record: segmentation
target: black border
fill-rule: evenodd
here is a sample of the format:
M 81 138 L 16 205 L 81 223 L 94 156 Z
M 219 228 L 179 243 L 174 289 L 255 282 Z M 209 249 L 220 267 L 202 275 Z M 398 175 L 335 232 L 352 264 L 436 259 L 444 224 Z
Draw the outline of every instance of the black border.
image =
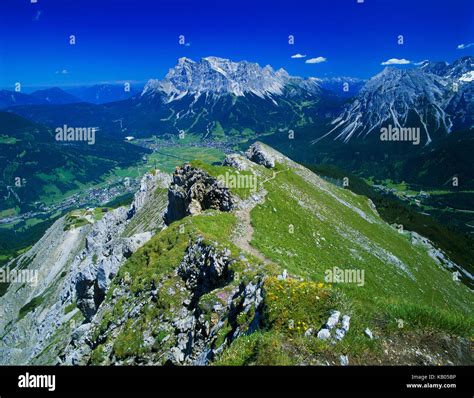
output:
M 370 394 L 385 392 L 414 396 L 426 395 L 431 396 L 452 396 L 456 395 L 473 396 L 472 367 L 442 366 L 438 367 L 418 366 L 395 366 L 391 367 L 377 366 L 321 367 L 225 367 L 211 366 L 207 367 L 189 366 L 180 367 L 154 366 L 77 367 L 65 366 L 48 367 L 44 366 L 2 366 L 0 370 L 0 397 L 27 395 L 73 393 L 86 393 L 90 394 L 108 392 L 132 393 L 141 392 L 176 392 L 209 393 L 222 391 L 239 393 L 248 392 L 258 393 L 269 392 L 291 393 L 303 391 L 317 393 L 342 392 L 354 392 Z M 18 376 L 26 374 L 56 375 L 56 388 L 54 392 L 50 392 L 45 389 L 26 388 L 18 388 Z M 455 383 L 456 388 L 438 390 L 433 388 L 411 389 L 407 387 L 408 383 L 427 383 Z M 423 381 L 412 379 L 412 375 L 424 375 L 434 377 Z M 455 379 L 449 380 L 437 379 L 437 375 L 455 375 Z

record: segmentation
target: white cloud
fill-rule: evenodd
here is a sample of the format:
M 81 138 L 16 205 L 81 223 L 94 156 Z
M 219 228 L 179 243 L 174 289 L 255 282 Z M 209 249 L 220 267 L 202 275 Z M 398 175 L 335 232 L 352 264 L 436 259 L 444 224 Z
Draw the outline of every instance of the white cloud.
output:
M 291 58 L 304 58 L 307 56 L 302 54 L 297 53 L 297 54 L 292 55 Z
M 403 59 L 392 58 L 388 60 L 381 63 L 381 65 L 403 65 L 410 64 L 410 61 L 402 58 Z
M 327 59 L 324 57 L 323 57 L 319 56 L 321 57 L 312 58 L 305 61 L 305 63 L 310 64 L 315 64 L 325 62 Z
M 64 69 L 62 70 L 54 72 L 57 74 L 67 74 L 69 73 L 68 70 Z
M 430 61 L 428 60 L 424 60 L 419 62 L 414 63 L 414 65 L 419 66 L 424 64 Z
M 474 43 L 469 43 L 467 44 L 461 44 L 457 46 L 458 51 L 459 50 L 466 49 L 472 46 L 474 46 Z

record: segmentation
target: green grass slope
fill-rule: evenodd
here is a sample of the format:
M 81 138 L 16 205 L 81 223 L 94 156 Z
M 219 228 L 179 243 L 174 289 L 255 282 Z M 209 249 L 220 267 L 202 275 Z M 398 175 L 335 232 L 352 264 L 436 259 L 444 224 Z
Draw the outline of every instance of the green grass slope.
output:
M 468 288 L 453 281 L 451 273 L 430 257 L 424 247 L 413 244 L 409 232 L 401 233 L 383 221 L 370 206 L 366 198 L 330 184 L 305 169 L 289 170 L 281 173 L 273 180 L 266 183 L 268 194 L 265 203 L 252 211 L 252 221 L 255 231 L 253 243 L 261 252 L 293 273 L 306 279 L 323 282 L 326 270 L 334 267 L 365 270 L 364 286 L 342 282 L 337 288 L 343 290 L 353 301 L 360 311 L 368 315 L 377 313 L 389 306 L 407 302 L 436 311 L 445 311 L 447 316 L 458 314 L 460 318 L 472 314 L 472 295 Z M 289 225 L 293 225 L 293 233 L 289 232 Z
M 258 329 L 229 341 L 229 328 L 225 325 L 213 344 L 219 345 L 227 338 L 230 345 L 213 360 L 217 365 L 270 365 L 339 364 L 339 355 L 348 355 L 352 364 L 373 364 L 472 363 L 469 345 L 473 335 L 473 306 L 472 293 L 467 286 L 454 281 L 451 273 L 430 256 L 428 248 L 418 243 L 409 231 L 401 233 L 383 220 L 366 197 L 332 185 L 305 168 L 267 148 L 277 159 L 274 170 L 253 164 L 246 172 L 257 175 L 259 192 L 266 191 L 265 199 L 250 210 L 252 255 L 237 246 L 232 238 L 240 221 L 236 214 L 211 211 L 175 222 L 160 232 L 132 256 L 120 270 L 106 299 L 94 336 L 94 349 L 89 363 L 100 364 L 117 363 L 162 363 L 164 353 L 176 343 L 172 331 L 161 329 L 187 298 L 180 294 L 182 283 L 176 271 L 190 245 L 200 237 L 205 239 L 206 244 L 230 253 L 234 278 L 227 287 L 217 288 L 198 299 L 197 307 L 211 321 L 219 322 L 213 309 L 231 287 L 253 280 L 256 274 L 263 278 L 264 297 L 262 318 Z M 332 342 L 317 339 L 316 333 L 326 321 L 332 309 L 351 316 L 350 330 L 342 341 Z M 364 271 L 363 283 L 329 281 L 325 279 L 326 272 L 335 268 Z M 208 173 L 216 177 L 229 169 L 201 165 Z M 234 192 L 243 200 L 249 199 L 253 192 Z M 376 338 L 370 339 L 363 333 L 369 327 Z M 286 269 L 290 275 L 287 279 L 277 278 Z M 150 299 L 156 286 L 160 286 L 156 299 Z M 155 345 L 146 346 L 151 333 Z M 130 315 L 139 303 L 140 312 Z M 241 318 L 242 326 L 249 320 Z

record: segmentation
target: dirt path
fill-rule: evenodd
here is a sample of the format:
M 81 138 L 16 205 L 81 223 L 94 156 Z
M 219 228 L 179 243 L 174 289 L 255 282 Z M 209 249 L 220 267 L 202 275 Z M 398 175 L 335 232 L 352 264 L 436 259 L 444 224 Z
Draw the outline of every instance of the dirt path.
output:
M 253 226 L 251 224 L 251 217 L 250 213 L 257 204 L 264 204 L 267 191 L 263 188 L 257 192 L 243 202 L 242 205 L 235 213 L 238 220 L 236 228 L 231 238 L 233 243 L 241 249 L 250 253 L 264 263 L 269 264 L 273 262 L 262 254 L 259 250 L 252 246 L 250 242 L 252 241 L 254 230 Z M 282 170 L 278 172 L 273 172 L 273 176 L 267 180 L 263 181 L 262 186 L 267 182 L 274 179 L 278 174 L 286 170 Z

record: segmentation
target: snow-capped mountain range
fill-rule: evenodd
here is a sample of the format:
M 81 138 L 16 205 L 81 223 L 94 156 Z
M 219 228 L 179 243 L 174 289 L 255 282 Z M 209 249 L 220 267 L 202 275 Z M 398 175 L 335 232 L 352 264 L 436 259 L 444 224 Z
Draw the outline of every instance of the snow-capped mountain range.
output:
M 132 107 L 143 114 L 134 118 L 134 123 L 142 123 L 153 115 L 153 120 L 143 130 L 156 121 L 160 121 L 153 128 L 168 131 L 184 131 L 200 134 L 207 138 L 211 134 L 218 134 L 222 129 L 225 134 L 236 135 L 246 129 L 256 133 L 269 133 L 290 129 L 296 125 L 305 123 L 322 118 L 327 111 L 327 102 L 333 111 L 338 108 L 341 101 L 334 100 L 335 95 L 329 91 L 322 88 L 318 79 L 291 76 L 283 69 L 275 70 L 269 65 L 262 67 L 256 63 L 244 61 L 235 62 L 228 59 L 213 57 L 206 57 L 197 62 L 185 57 L 179 59 L 177 65 L 169 70 L 162 80 L 153 79 L 148 81 L 141 94 L 132 98 Z M 334 101 L 325 101 L 326 97 Z
M 385 124 L 390 124 L 396 127 L 421 127 L 423 144 L 431 143 L 434 136 L 451 132 L 453 128 L 472 127 L 474 64 L 473 57 L 468 56 L 458 59 L 454 63 L 425 61 L 419 63 L 417 67 L 410 69 L 401 69 L 394 67 L 387 67 L 377 75 L 367 81 L 349 77 L 327 78 L 303 78 L 291 76 L 283 69 L 275 70 L 270 66 L 261 67 L 257 64 L 244 61 L 238 62 L 216 57 L 206 57 L 197 62 L 187 58 L 180 58 L 177 65 L 169 71 L 163 80 L 150 80 L 139 97 L 149 99 L 159 98 L 163 104 L 172 104 L 186 97 L 191 99 L 187 103 L 189 110 L 183 110 L 180 115 L 193 115 L 197 114 L 196 105 L 201 106 L 198 100 L 204 95 L 207 106 L 229 95 L 234 97 L 247 99 L 253 96 L 270 101 L 277 107 L 288 98 L 296 100 L 309 97 L 319 102 L 324 100 L 326 95 L 331 92 L 341 97 L 354 97 L 329 124 L 329 128 L 324 134 L 313 141 L 315 143 L 326 137 L 347 142 L 355 137 L 364 138 Z M 344 86 L 350 90 L 343 90 Z
M 416 69 L 400 69 L 393 67 L 387 67 L 381 72 L 369 80 L 363 87 L 354 101 L 347 105 L 338 117 L 331 121 L 331 128 L 327 133 L 312 142 L 316 143 L 324 138 L 329 137 L 346 142 L 355 137 L 365 137 L 385 124 L 389 123 L 395 127 L 413 127 L 420 126 L 424 135 L 424 143 L 428 144 L 433 140 L 432 134 L 451 132 L 454 125 L 458 128 L 473 127 L 473 95 L 474 57 L 467 56 L 459 59 L 453 63 L 422 61 Z
M 291 76 L 284 70 L 245 61 L 236 62 L 219 57 L 206 57 L 197 62 L 187 58 L 181 58 L 162 80 L 150 79 L 142 91 L 129 98 L 120 98 L 103 105 L 81 104 L 69 104 L 61 107 L 34 105 L 43 103 L 31 95 L 31 102 L 12 100 L 12 92 L 0 92 L 0 105 L 12 112 L 34 121 L 53 126 L 79 119 L 85 125 L 99 126 L 102 131 L 113 135 L 117 135 L 117 119 L 122 119 L 123 129 L 119 134 L 146 136 L 150 134 L 175 134 L 181 131 L 206 137 L 215 136 L 222 140 L 225 136 L 240 137 L 243 133 L 255 136 L 305 128 L 312 144 L 323 140 L 347 143 L 351 140 L 377 137 L 383 125 L 420 128 L 421 144 L 427 144 L 453 131 L 468 129 L 474 127 L 474 56 L 465 56 L 452 63 L 424 61 L 412 68 L 388 67 L 367 81 L 350 77 L 326 78 Z
M 426 72 L 430 73 L 447 78 L 458 80 L 462 82 L 469 82 L 473 79 L 469 77 L 473 75 L 474 61 L 474 57 L 470 56 L 465 56 L 455 61 L 454 63 L 450 64 L 444 61 L 439 62 L 423 61 L 419 66 L 420 69 Z
M 197 98 L 203 94 L 218 96 L 228 94 L 240 97 L 251 94 L 261 98 L 283 95 L 286 87 L 291 83 L 313 94 L 320 92 L 318 80 L 312 78 L 304 79 L 290 76 L 284 69 L 275 70 L 270 66 L 261 67 L 257 64 L 244 61 L 238 62 L 216 57 L 210 57 L 202 58 L 200 62 L 196 62 L 188 58 L 183 57 L 178 60 L 178 64 L 173 68 L 171 68 L 163 80 L 150 80 L 146 85 L 141 95 L 146 96 L 165 95 L 165 102 L 171 102 L 182 98 L 187 95 L 191 95 Z

